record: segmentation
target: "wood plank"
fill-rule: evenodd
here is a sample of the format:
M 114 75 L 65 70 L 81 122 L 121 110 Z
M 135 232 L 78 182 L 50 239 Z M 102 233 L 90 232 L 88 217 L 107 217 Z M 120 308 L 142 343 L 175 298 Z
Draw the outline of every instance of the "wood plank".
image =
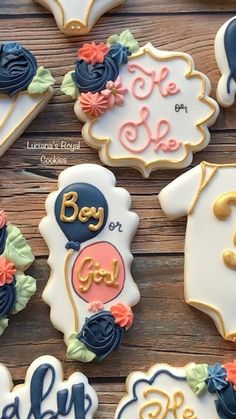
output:
M 150 13 L 161 14 L 172 13 L 170 14 L 179 13 L 188 13 L 209 12 L 235 12 L 235 0 L 217 0 L 213 2 L 211 0 L 207 0 L 203 2 L 196 2 L 196 0 L 174 0 L 171 2 L 166 2 L 166 0 L 146 0 L 145 2 L 142 0 L 127 0 L 122 6 L 114 10 L 112 13 Z M 6 14 L 19 16 L 20 14 L 24 15 L 31 14 L 43 14 L 47 13 L 45 9 L 34 3 L 33 0 L 1 0 L 1 4 L 0 15 L 6 15 Z
M 65 360 L 65 346 L 61 334 L 50 324 L 48 307 L 41 301 L 41 294 L 49 275 L 45 257 L 36 260 L 29 273 L 38 279 L 38 291 L 25 310 L 12 318 L 10 326 L 1 338 L 0 355 L 1 362 L 5 363 L 10 368 L 15 380 L 22 380 L 28 365 L 36 357 L 45 353 L 52 354 L 62 360 L 63 358 L 66 377 L 78 368 L 96 382 L 101 382 L 117 379 L 123 380 L 126 375 L 134 370 L 146 370 L 155 362 L 166 362 L 177 365 L 184 365 L 190 361 L 207 362 L 224 361 L 234 356 L 235 345 L 222 339 L 219 335 L 212 321 L 206 316 L 197 310 L 188 306 L 184 301 L 183 284 L 183 255 L 168 257 L 162 256 L 148 256 L 136 257 L 133 266 L 133 275 L 140 289 L 142 298 L 138 306 L 134 307 L 135 319 L 134 327 L 126 334 L 122 347 L 101 365 L 100 363 L 83 364 Z M 25 356 L 19 359 L 19 350 Z
M 62 140 L 70 145 L 76 144 L 77 139 L 72 137 L 48 137 L 36 136 L 32 138 L 25 134 L 8 151 L 1 159 L 0 168 L 1 207 L 6 209 L 9 215 L 9 219 L 21 228 L 32 246 L 37 256 L 47 255 L 47 248 L 37 229 L 38 223 L 45 213 L 44 206 L 47 194 L 56 189 L 57 177 L 62 170 L 71 165 L 81 163 L 100 163 L 97 152 L 91 149 L 81 141 L 81 149 L 73 153 L 69 153 L 62 150 L 57 151 L 53 150 L 42 151 L 27 148 L 27 141 L 31 144 L 53 144 L 53 140 L 59 147 Z M 135 254 L 140 253 L 177 253 L 183 251 L 186 220 L 184 218 L 176 221 L 168 221 L 162 212 L 159 206 L 157 195 L 161 189 L 183 171 L 160 170 L 153 173 L 149 179 L 145 179 L 134 169 L 112 169 L 118 179 L 118 186 L 126 187 L 133 197 L 133 208 L 138 214 L 140 218 L 140 225 L 131 248 Z M 210 145 L 203 151 L 194 156 L 194 166 L 203 160 L 218 163 L 236 162 L 235 135 L 226 132 L 222 134 L 215 132 Z M 51 158 L 55 155 L 61 159 L 66 159 L 67 163 L 56 165 L 44 165 L 39 161 L 43 155 Z
M 79 38 L 69 39 L 59 32 L 52 23 L 52 19 L 48 17 L 43 18 L 30 18 L 1 19 L 0 39 L 15 40 L 22 43 L 36 54 L 39 64 L 51 69 L 57 82 L 55 95 L 49 105 L 29 127 L 28 132 L 80 132 L 81 125 L 74 115 L 73 108 L 73 100 L 60 93 L 59 87 L 65 74 L 73 68 L 73 64 L 76 58 L 76 50 L 87 38 L 83 37 Z M 182 51 L 191 54 L 195 61 L 197 69 L 208 75 L 213 84 L 213 97 L 215 97 L 215 91 L 219 77 L 219 72 L 215 61 L 213 48 L 215 35 L 218 29 L 230 15 L 201 15 L 196 19 L 189 15 L 179 16 L 145 16 L 139 17 L 125 16 L 121 19 L 117 16 L 104 17 L 97 26 L 95 31 L 90 35 L 90 40 L 104 41 L 104 32 L 108 36 L 114 33 L 114 26 L 118 32 L 129 26 L 142 45 L 151 40 L 154 45 L 162 49 Z M 236 105 L 222 112 L 214 128 L 217 130 L 236 129 Z M 191 31 L 191 35 L 186 38 L 187 30 Z M 179 28 L 177 36 L 175 28 Z M 27 31 L 25 27 L 31 27 Z M 149 29 L 143 31 L 144 27 Z

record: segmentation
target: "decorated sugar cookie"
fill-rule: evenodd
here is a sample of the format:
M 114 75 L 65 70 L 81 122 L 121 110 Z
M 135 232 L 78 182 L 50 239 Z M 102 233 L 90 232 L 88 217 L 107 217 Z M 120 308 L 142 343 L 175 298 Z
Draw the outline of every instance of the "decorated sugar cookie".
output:
M 236 88 L 236 17 L 229 20 L 221 27 L 217 33 L 215 41 L 215 50 L 216 60 L 220 71 L 222 75 L 219 81 L 217 89 L 217 97 L 218 101 L 221 105 L 225 107 L 229 107 L 233 104 L 235 100 Z
M 53 13 L 55 19 L 58 26 L 63 33 L 70 36 L 75 36 L 87 34 L 92 28 L 98 19 L 104 14 L 108 11 L 121 4 L 126 0 L 35 0 Z
M 53 94 L 52 87 L 54 81 L 49 70 L 38 66 L 35 56 L 33 54 L 18 43 L 14 42 L 8 42 L 10 43 L 0 44 L 0 157 L 23 132 L 32 121 L 44 108 Z
M 100 166 L 91 164 L 84 164 L 69 168 L 60 174 L 58 185 L 58 190 L 50 194 L 46 202 L 47 216 L 40 223 L 40 230 L 48 245 L 50 253 L 48 262 L 51 268 L 51 275 L 43 294 L 43 299 L 50 305 L 52 322 L 55 327 L 63 332 L 69 358 L 79 360 L 83 362 L 89 362 L 95 359 L 101 361 L 118 349 L 122 342 L 126 331 L 132 326 L 134 316 L 131 308 L 139 301 L 140 295 L 137 287 L 132 278 L 130 270 L 133 258 L 130 252 L 130 243 L 138 225 L 138 218 L 136 214 L 130 211 L 131 199 L 127 191 L 117 187 L 114 175 L 108 170 Z
M 187 302 L 210 316 L 215 323 L 220 333 L 225 339 L 236 342 L 236 323 L 235 302 L 236 284 L 235 280 L 236 268 L 236 235 L 235 231 L 236 203 L 236 164 L 219 165 L 204 162 L 178 178 L 162 190 L 158 197 L 164 213 L 171 219 L 176 219 L 183 216 L 188 216 L 185 250 L 185 297 Z
M 217 103 L 209 97 L 210 91 L 210 82 L 206 76 L 196 71 L 191 56 L 180 52 L 169 52 L 158 50 L 149 43 L 143 47 L 139 47 L 138 43 L 127 29 L 120 35 L 111 36 L 106 43 L 86 43 L 78 51 L 78 57 L 74 71 L 70 72 L 65 76 L 62 86 L 62 91 L 76 100 L 74 109 L 77 116 L 84 124 L 82 135 L 87 144 L 98 149 L 101 160 L 104 164 L 112 166 L 128 166 L 136 168 L 147 178 L 153 170 L 159 168 L 173 168 L 186 167 L 191 163 L 193 152 L 201 150 L 209 143 L 210 135 L 208 128 L 217 118 L 219 110 Z
M 190 364 L 182 368 L 175 368 L 165 364 L 158 364 L 152 367 L 147 373 L 137 372 L 131 374 L 127 380 L 127 396 L 122 399 L 116 411 L 115 419 L 147 419 L 151 418 L 170 419 L 234 419 L 236 415 L 236 361 L 222 365 L 218 363 L 213 365 L 203 364 Z
M 24 274 L 24 271 L 30 267 L 34 260 L 34 257 L 30 247 L 23 236 L 20 230 L 15 226 L 7 222 L 7 217 L 4 211 L 0 210 L 0 215 L 0 336 L 8 326 L 9 319 L 13 313 L 15 314 L 24 309 L 32 295 L 36 292 L 36 283 L 35 279 L 28 275 Z
M 45 355 L 38 358 L 31 364 L 27 371 L 24 384 L 13 387 L 11 376 L 9 370 L 2 364 L 0 364 L 0 378 L 1 382 L 0 397 L 0 415 L 2 419 L 13 418 L 21 419 L 40 418 L 55 418 L 82 419 L 92 419 L 94 414 L 97 409 L 98 402 L 96 392 L 90 385 L 85 375 L 79 372 L 74 373 L 66 380 L 64 381 L 62 365 L 55 357 Z

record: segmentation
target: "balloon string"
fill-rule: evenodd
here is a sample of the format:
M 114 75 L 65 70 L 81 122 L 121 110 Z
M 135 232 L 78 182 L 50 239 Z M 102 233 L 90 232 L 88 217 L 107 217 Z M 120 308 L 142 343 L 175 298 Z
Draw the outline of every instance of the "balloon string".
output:
M 72 294 L 70 284 L 69 267 L 74 251 L 71 249 L 70 249 L 67 254 L 65 262 L 65 279 L 67 292 L 71 303 L 74 315 L 74 329 L 75 331 L 79 331 L 79 321 L 77 308 Z

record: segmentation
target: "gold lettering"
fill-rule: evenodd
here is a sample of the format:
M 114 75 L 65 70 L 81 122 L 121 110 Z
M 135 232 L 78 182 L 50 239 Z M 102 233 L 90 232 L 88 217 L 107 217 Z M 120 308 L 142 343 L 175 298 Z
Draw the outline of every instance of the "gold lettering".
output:
M 99 284 L 103 282 L 106 286 L 111 287 L 117 288 L 119 286 L 118 281 L 117 282 L 120 268 L 118 260 L 112 260 L 112 270 L 110 271 L 103 268 L 90 257 L 87 257 L 83 260 L 82 260 L 78 267 L 77 278 L 79 282 L 79 288 L 82 293 L 85 293 L 89 291 L 93 283 Z
M 89 229 L 92 231 L 97 231 L 102 227 L 104 220 L 104 208 L 100 207 L 99 207 L 97 211 L 96 210 L 93 206 L 92 208 L 94 211 L 92 217 L 97 220 L 99 221 L 97 225 L 91 224 L 89 224 Z
M 60 215 L 60 220 L 64 222 L 71 222 L 69 223 L 75 222 L 76 219 L 78 215 L 79 210 L 77 205 L 76 202 L 78 198 L 78 196 L 77 192 L 70 191 L 72 192 L 66 193 L 63 196 L 63 197 Z M 73 213 L 70 217 L 66 216 L 66 208 L 71 208 L 73 209 Z

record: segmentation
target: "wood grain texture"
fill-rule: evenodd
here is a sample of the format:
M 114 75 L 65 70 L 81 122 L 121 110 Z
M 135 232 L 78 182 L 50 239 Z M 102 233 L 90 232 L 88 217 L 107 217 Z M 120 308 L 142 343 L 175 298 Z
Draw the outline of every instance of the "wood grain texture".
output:
M 9 366 L 15 381 L 20 382 L 24 379 L 25 371 L 35 357 L 45 354 L 55 355 L 63 361 L 66 376 L 78 369 L 87 374 L 99 393 L 100 405 L 96 419 L 112 419 L 117 404 L 125 392 L 125 376 L 134 370 L 146 370 L 155 362 L 168 362 L 175 365 L 183 365 L 189 361 L 204 362 L 224 361 L 234 357 L 235 345 L 224 341 L 219 335 L 213 323 L 207 316 L 185 304 L 183 285 L 183 250 L 186 219 L 169 222 L 160 209 L 157 198 L 158 191 L 184 171 L 157 171 L 146 181 L 135 170 L 119 168 L 114 170 L 119 186 L 126 187 L 133 197 L 133 208 L 140 216 L 140 226 L 132 244 L 132 250 L 135 255 L 133 273 L 141 292 L 141 302 L 135 309 L 136 324 L 126 335 L 122 349 L 102 364 L 83 365 L 65 360 L 65 347 L 62 336 L 50 323 L 49 308 L 42 302 L 41 295 L 50 272 L 46 263 L 48 250 L 38 231 L 38 223 L 45 213 L 44 204 L 47 194 L 56 188 L 58 174 L 64 169 L 74 164 L 89 162 L 99 163 L 97 152 L 87 147 L 81 138 L 81 125 L 73 114 L 73 101 L 60 93 L 59 87 L 64 74 L 72 68 L 78 46 L 89 38 L 67 38 L 61 34 L 49 13 L 31 0 L 0 0 L 0 40 L 15 40 L 21 42 L 35 53 L 40 64 L 51 68 L 57 83 L 55 95 L 49 105 L 8 152 L 0 159 L 0 207 L 7 210 L 10 221 L 19 226 L 29 241 L 37 258 L 30 271 L 38 280 L 38 292 L 23 312 L 13 317 L 9 328 L 1 338 L 0 361 Z M 164 0 L 128 0 L 125 4 L 101 18 L 89 36 L 90 40 L 104 40 L 104 34 L 108 36 L 129 26 L 142 45 L 149 41 L 159 48 L 188 52 L 193 56 L 197 69 L 207 74 L 213 83 L 213 97 L 219 76 L 214 56 L 213 44 L 216 31 L 236 10 L 235 0 L 175 0 L 171 2 Z M 194 156 L 193 166 L 204 160 L 221 163 L 236 161 L 235 119 L 236 105 L 222 113 L 212 130 L 212 140 L 208 148 Z M 59 151 L 36 149 L 39 144 L 43 147 L 58 144 Z M 63 148 L 65 143 L 72 148 L 79 144 L 81 149 L 74 151 Z M 54 156 L 60 160 L 55 165 Z

